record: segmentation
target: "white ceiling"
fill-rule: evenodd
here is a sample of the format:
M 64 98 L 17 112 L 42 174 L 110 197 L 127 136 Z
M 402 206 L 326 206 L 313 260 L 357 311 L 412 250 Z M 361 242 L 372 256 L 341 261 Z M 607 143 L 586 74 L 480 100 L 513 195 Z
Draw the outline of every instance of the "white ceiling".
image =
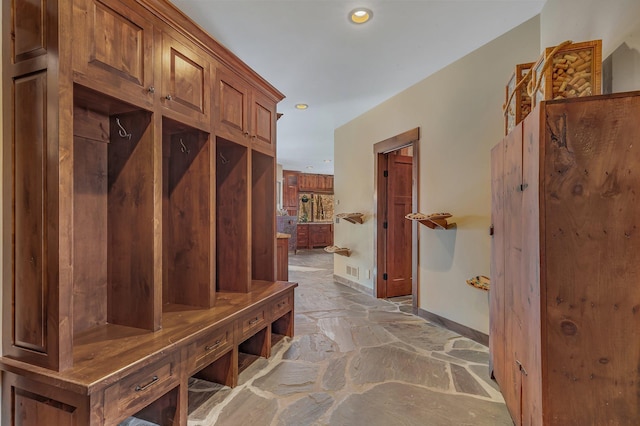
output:
M 175 5 L 287 96 L 278 106 L 278 111 L 285 114 L 278 122 L 278 161 L 284 168 L 311 173 L 333 173 L 333 158 L 333 137 L 335 129 L 396 94 L 536 15 L 542 10 L 543 0 L 248 0 L 172 0 Z M 373 10 L 373 19 L 365 25 L 351 24 L 347 18 L 348 12 L 359 5 Z M 309 103 L 308 111 L 300 111 L 293 108 L 296 103 Z

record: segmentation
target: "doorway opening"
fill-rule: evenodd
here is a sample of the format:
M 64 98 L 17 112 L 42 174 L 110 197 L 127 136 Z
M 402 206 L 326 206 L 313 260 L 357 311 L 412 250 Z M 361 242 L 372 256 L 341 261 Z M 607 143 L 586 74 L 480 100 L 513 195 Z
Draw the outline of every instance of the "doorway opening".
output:
M 376 263 L 374 269 L 374 290 L 377 298 L 389 298 L 410 295 L 413 313 L 417 312 L 418 304 L 418 234 L 416 222 L 405 219 L 405 215 L 418 210 L 418 182 L 419 158 L 418 154 L 419 136 L 419 127 L 374 144 L 374 195 L 376 211 L 374 229 L 374 258 Z

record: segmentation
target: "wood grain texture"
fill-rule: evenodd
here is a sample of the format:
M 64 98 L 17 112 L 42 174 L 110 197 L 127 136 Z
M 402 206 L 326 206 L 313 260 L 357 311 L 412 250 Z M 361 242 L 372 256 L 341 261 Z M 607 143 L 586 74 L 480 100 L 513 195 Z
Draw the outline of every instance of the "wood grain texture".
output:
M 45 230 L 48 212 L 46 203 L 47 149 L 46 128 L 47 110 L 46 106 L 47 72 L 42 72 L 15 80 L 14 91 L 15 136 L 13 161 L 14 175 L 14 228 L 13 232 L 15 277 L 13 284 L 13 299 L 14 307 L 13 327 L 14 345 L 46 354 L 48 345 L 47 312 L 48 289 L 46 272 L 48 252 Z
M 107 248 L 109 283 L 108 288 L 108 322 L 152 330 L 156 330 L 160 327 L 155 314 L 155 292 L 160 291 L 160 287 L 156 288 L 154 280 L 154 225 L 153 184 L 154 171 L 153 162 L 153 131 L 150 127 L 150 114 L 143 112 L 117 116 L 123 127 L 132 133 L 131 139 L 121 137 L 118 133 L 120 129 L 116 124 L 116 117 L 111 118 L 111 139 L 108 156 L 108 241 Z
M 276 178 L 275 173 L 276 167 L 275 158 L 252 150 L 251 173 L 252 184 L 251 191 L 251 257 L 252 279 L 271 281 L 276 279 L 276 233 L 275 202 L 276 196 L 275 192 Z
M 191 42 L 174 32 L 164 32 L 162 39 L 163 54 L 162 69 L 162 92 L 160 98 L 164 107 L 178 114 L 176 118 L 197 128 L 210 128 L 211 100 L 210 92 L 211 88 L 211 73 L 210 68 L 213 60 L 207 56 Z
M 504 275 L 505 261 L 505 253 L 504 249 L 505 239 L 505 217 L 504 180 L 505 142 L 501 140 L 491 151 L 491 180 L 492 206 L 491 215 L 493 234 L 491 248 L 491 286 L 489 294 L 490 318 L 489 346 L 490 350 L 490 371 L 498 383 L 505 383 L 505 352 L 505 308 L 504 301 L 506 284 Z
M 386 231 L 388 235 L 387 240 L 387 253 L 386 268 L 382 271 L 387 273 L 388 277 L 386 281 L 386 297 L 394 297 L 412 294 L 412 261 L 411 257 L 412 243 L 412 222 L 404 218 L 412 212 L 412 178 L 413 160 L 410 156 L 390 154 L 388 158 L 387 199 L 387 214 L 384 218 L 388 224 Z
M 266 148 L 268 152 L 275 154 L 276 126 L 276 104 L 266 96 L 255 90 L 254 89 L 252 99 L 251 129 L 252 128 L 251 134 L 253 142 L 253 146 L 261 146 Z
M 504 185 L 505 225 L 504 312 L 495 312 L 492 303 L 492 334 L 504 314 L 504 328 L 492 336 L 491 347 L 494 372 L 516 425 L 563 425 L 574 424 L 631 425 L 640 423 L 639 384 L 640 332 L 636 326 L 640 309 L 640 291 L 633 284 L 638 273 L 638 250 L 640 243 L 636 230 L 639 211 L 637 195 L 639 188 L 634 166 L 640 162 L 640 153 L 635 145 L 640 131 L 640 92 L 588 98 L 543 102 L 524 120 L 521 136 L 517 128 L 502 141 L 506 146 L 504 177 L 496 186 Z M 500 253 L 492 262 L 499 268 Z M 493 197 L 495 212 L 501 202 Z M 522 182 L 514 189 L 519 174 Z M 497 338 L 504 336 L 502 346 Z M 494 172 L 494 181 L 501 178 Z
M 548 397 L 550 423 L 559 425 L 578 419 L 587 419 L 594 424 L 636 424 L 640 422 L 640 409 L 638 360 L 640 356 L 640 330 L 637 326 L 640 313 L 640 289 L 635 284 L 639 271 L 640 228 L 639 180 L 637 175 L 640 153 L 637 141 L 640 134 L 640 93 L 621 98 L 595 98 L 589 101 L 566 103 L 549 103 L 546 109 L 544 177 L 544 207 L 546 222 L 544 237 L 545 268 L 542 273 L 546 286 L 547 327 L 548 341 L 546 348 L 548 390 L 553 390 L 553 398 Z
M 151 20 L 143 15 L 144 9 L 132 3 L 124 3 L 117 0 L 73 0 L 73 23 L 74 53 L 73 58 L 74 80 L 82 85 L 98 89 L 104 93 L 141 107 L 150 108 L 154 102 L 154 26 Z
M 164 244 L 168 273 L 165 284 L 167 287 L 165 303 L 174 303 L 212 308 L 215 302 L 215 282 L 209 254 L 212 237 L 212 219 L 211 202 L 213 191 L 209 184 L 211 150 L 208 135 L 196 131 L 171 133 L 170 121 L 165 121 L 163 130 L 164 138 L 163 148 L 168 157 L 163 174 L 167 182 Z
M 522 381 L 522 373 L 517 364 L 522 362 L 524 351 L 522 336 L 523 323 L 526 319 L 527 314 L 523 309 L 521 302 L 521 286 L 514 283 L 521 283 L 522 273 L 522 251 L 523 241 L 522 218 L 522 194 L 521 190 L 522 178 L 522 126 L 517 126 L 505 139 L 505 176 L 504 180 L 505 200 L 505 293 L 504 305 L 506 309 L 505 318 L 505 336 L 504 381 L 499 384 L 512 417 L 518 424 L 521 418 L 521 409 L 520 405 Z
M 537 423 L 543 416 L 543 399 L 542 376 L 544 365 L 542 355 L 542 336 L 544 329 L 542 322 L 545 312 L 540 302 L 545 299 L 545 289 L 541 286 L 540 275 L 541 256 L 540 245 L 541 227 L 545 220 L 540 214 L 540 192 L 539 188 L 540 166 L 540 114 L 534 114 L 531 118 L 522 124 L 522 220 L 523 233 L 521 275 L 519 289 L 519 306 L 523 313 L 519 344 L 523 348 L 516 351 L 517 355 L 523 366 L 522 377 L 522 420 L 525 425 Z
M 244 143 L 249 143 L 246 138 L 249 134 L 249 90 L 246 84 L 237 76 L 229 70 L 219 67 L 216 73 L 216 89 L 217 93 L 216 100 L 216 134 L 237 142 L 244 141 Z
M 47 3 L 43 0 L 23 0 L 14 2 L 14 10 L 12 24 L 12 50 L 14 62 L 19 62 L 39 56 L 47 53 L 47 29 L 48 23 L 46 18 L 47 8 Z
M 218 138 L 216 145 L 216 245 L 217 249 L 216 270 L 217 291 L 231 291 L 246 292 L 250 290 L 251 263 L 250 259 L 251 253 L 250 217 L 251 201 L 249 187 L 249 154 L 246 147 Z

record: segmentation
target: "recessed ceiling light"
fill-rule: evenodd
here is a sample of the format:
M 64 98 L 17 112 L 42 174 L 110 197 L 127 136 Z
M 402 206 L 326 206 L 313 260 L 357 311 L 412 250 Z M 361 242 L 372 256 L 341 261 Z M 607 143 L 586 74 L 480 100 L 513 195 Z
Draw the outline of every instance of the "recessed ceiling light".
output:
M 306 165 L 306 169 L 310 169 L 309 170 L 313 169 L 313 166 L 312 165 L 308 165 L 307 167 Z
M 357 8 L 349 12 L 349 20 L 353 23 L 357 24 L 361 24 L 365 23 L 371 19 L 373 15 L 372 11 L 368 9 L 364 8 Z
M 295 108 L 299 110 L 304 110 L 308 109 L 308 104 L 300 103 L 299 103 L 295 105 Z
M 325 163 L 329 163 L 333 160 L 327 159 L 325 159 L 324 161 Z

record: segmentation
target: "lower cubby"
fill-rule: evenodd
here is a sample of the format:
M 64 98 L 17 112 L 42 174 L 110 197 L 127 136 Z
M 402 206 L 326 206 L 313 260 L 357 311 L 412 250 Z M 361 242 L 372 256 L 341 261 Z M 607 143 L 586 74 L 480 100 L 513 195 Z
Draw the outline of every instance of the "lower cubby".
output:
M 270 357 L 271 343 L 271 336 L 269 327 L 265 327 L 238 345 L 238 373 L 240 373 L 250 366 L 254 362 L 261 357 L 266 358 Z
M 275 346 L 286 337 L 292 337 L 294 328 L 293 311 L 290 311 L 281 317 L 275 320 L 271 324 L 271 347 Z
M 180 387 L 178 386 L 151 403 L 139 411 L 118 424 L 120 426 L 175 426 L 179 425 L 179 409 Z

